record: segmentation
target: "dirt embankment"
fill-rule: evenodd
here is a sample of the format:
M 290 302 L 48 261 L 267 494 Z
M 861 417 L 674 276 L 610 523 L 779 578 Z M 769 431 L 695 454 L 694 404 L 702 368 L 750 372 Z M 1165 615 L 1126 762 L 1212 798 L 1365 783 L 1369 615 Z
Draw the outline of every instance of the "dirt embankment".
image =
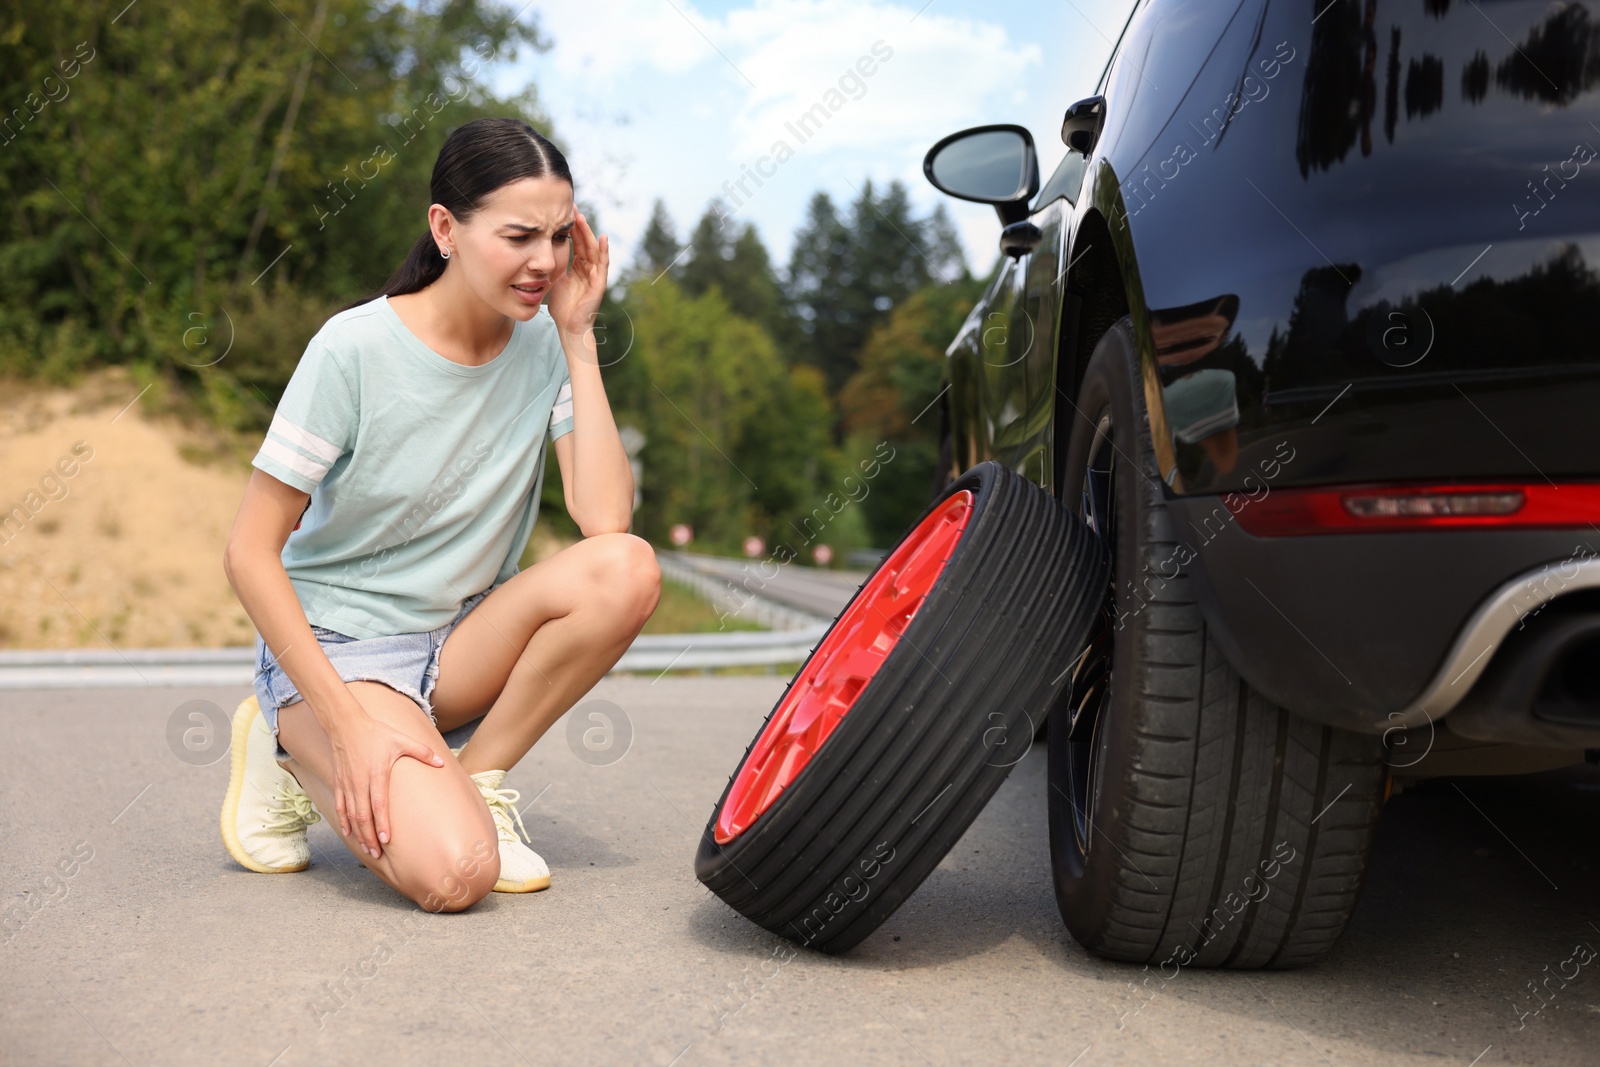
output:
M 220 560 L 251 469 L 248 462 L 260 440 L 232 438 L 168 415 L 152 415 L 154 393 L 137 400 L 141 389 L 121 370 L 112 368 L 69 390 L 0 381 L 0 648 L 76 648 L 209 647 L 251 644 L 256 632 L 225 578 Z M 558 549 L 536 526 L 534 559 Z

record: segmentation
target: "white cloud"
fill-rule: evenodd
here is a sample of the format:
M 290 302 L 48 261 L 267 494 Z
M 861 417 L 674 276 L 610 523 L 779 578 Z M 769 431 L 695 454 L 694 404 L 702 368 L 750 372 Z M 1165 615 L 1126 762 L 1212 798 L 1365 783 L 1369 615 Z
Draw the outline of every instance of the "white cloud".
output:
M 1015 85 L 1022 69 L 1041 58 L 1036 44 L 1014 49 L 999 26 L 927 13 L 913 21 L 914 7 L 854 0 L 765 0 L 753 8 L 734 12 L 728 18 L 730 36 L 740 45 L 737 61 L 756 82 L 731 118 L 737 155 L 765 152 L 774 139 L 788 135 L 786 125 L 824 100 L 834 114 L 821 145 L 828 150 L 876 147 L 923 136 L 930 119 L 943 126 L 972 114 L 995 88 Z
M 781 137 L 796 154 L 739 209 L 739 219 L 756 222 L 780 266 L 813 191 L 826 188 L 837 201 L 849 201 L 863 179 L 905 181 L 922 212 L 943 199 L 956 220 L 973 269 L 982 271 L 993 259 L 997 230 L 992 209 L 941 198 L 921 178 L 921 156 L 936 139 L 966 126 L 999 121 L 1032 121 L 1038 113 L 1058 114 L 1065 102 L 1037 100 L 1040 82 L 1054 82 L 1059 69 L 1046 70 L 1042 48 L 984 17 L 922 8 L 922 0 L 762 0 L 709 15 L 688 0 L 539 0 L 538 19 L 555 47 L 507 72 L 497 87 L 513 89 L 532 78 L 572 158 L 581 198 L 598 206 L 618 267 L 631 258 L 657 196 L 664 200 L 682 232 Z M 827 122 L 802 144 L 787 126 L 822 101 Z M 866 77 L 855 69 L 876 43 L 893 54 Z M 1031 14 L 1020 20 L 1043 30 L 1058 16 Z M 1045 143 L 1040 152 L 1050 160 L 1059 155 Z
M 608 80 L 644 65 L 668 73 L 682 73 L 715 56 L 695 27 L 706 27 L 708 22 L 685 3 L 672 4 L 658 0 L 591 0 L 585 3 L 560 0 L 535 4 L 540 24 L 557 43 L 551 54 L 558 72 Z

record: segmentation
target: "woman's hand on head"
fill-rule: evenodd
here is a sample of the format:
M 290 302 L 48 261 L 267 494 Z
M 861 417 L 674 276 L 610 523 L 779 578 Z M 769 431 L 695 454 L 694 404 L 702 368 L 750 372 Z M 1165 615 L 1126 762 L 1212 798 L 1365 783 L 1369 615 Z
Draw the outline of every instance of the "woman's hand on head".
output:
M 348 718 L 330 738 L 333 754 L 333 788 L 340 832 L 347 837 L 353 837 L 374 858 L 380 856 L 391 835 L 389 816 L 390 777 L 394 763 L 404 757 L 414 758 L 431 767 L 444 767 L 442 758 L 427 744 L 367 714 Z
M 609 267 L 609 252 L 608 237 L 595 235 L 583 213 L 578 211 L 572 231 L 573 247 L 572 261 L 564 273 L 556 280 L 546 298 L 549 313 L 563 334 L 583 335 L 592 330 L 606 285 Z

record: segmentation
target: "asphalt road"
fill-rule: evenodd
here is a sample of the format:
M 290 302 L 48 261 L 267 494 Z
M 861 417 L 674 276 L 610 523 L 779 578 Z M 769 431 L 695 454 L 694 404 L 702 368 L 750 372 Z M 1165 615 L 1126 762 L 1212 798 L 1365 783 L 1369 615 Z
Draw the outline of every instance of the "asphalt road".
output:
M 753 594 L 830 620 L 840 614 L 857 589 L 871 575 L 869 570 L 833 570 L 800 565 L 779 565 L 771 559 L 746 560 L 675 552 L 670 555 L 704 574 L 725 579 L 738 591 L 731 596 L 738 598 Z
M 1587 774 L 1429 784 L 1391 800 L 1365 897 L 1353 925 L 1328 964 L 1298 972 L 1222 973 L 1185 970 L 1141 993 L 1129 984 L 1143 972 L 1091 958 L 1064 933 L 1050 888 L 1041 751 L 1029 754 L 964 839 L 901 911 L 846 958 L 786 954 L 786 944 L 730 912 L 692 877 L 694 846 L 727 775 L 784 684 L 782 679 L 613 677 L 585 699 L 613 701 L 631 728 L 631 742 L 584 762 L 560 723 L 509 777 L 554 883 L 542 894 L 493 895 L 460 915 L 426 915 L 358 866 L 323 823 L 312 827 L 313 867 L 293 876 L 252 875 L 227 859 L 216 829 L 227 764 L 203 746 L 185 763 L 167 738 L 176 708 L 194 699 L 232 710 L 245 688 L 21 691 L 1 694 L 0 850 L 7 926 L 0 930 L 0 1061 L 9 1064 L 211 1064 L 257 1067 L 339 1063 L 630 1064 L 858 1063 L 1245 1064 L 1593 1064 L 1600 1061 L 1600 959 L 1566 982 L 1551 978 L 1581 941 L 1599 946 L 1600 777 Z

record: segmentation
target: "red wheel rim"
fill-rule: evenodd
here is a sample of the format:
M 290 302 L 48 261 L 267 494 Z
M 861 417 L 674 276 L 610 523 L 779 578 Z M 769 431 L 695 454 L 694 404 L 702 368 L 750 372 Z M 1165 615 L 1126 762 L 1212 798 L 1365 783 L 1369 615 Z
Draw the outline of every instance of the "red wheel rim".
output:
M 946 566 L 971 516 L 973 493 L 963 489 L 947 498 L 906 536 L 829 630 L 775 711 L 731 785 L 714 828 L 714 841 L 724 846 L 746 831 L 793 781 L 834 730 L 902 636 Z

